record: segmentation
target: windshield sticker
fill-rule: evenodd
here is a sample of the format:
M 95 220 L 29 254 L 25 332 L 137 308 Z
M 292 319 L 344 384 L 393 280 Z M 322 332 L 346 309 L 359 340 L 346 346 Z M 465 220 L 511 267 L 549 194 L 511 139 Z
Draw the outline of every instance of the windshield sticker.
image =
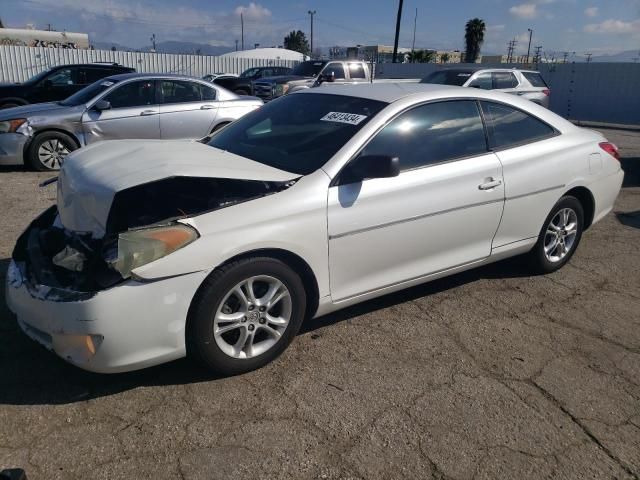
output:
M 105 87 L 109 87 L 115 84 L 113 83 L 115 82 L 107 81 L 103 81 L 100 85 Z
M 335 122 L 349 124 L 353 125 L 357 125 L 367 118 L 367 116 L 356 114 L 340 112 L 330 112 L 320 119 L 322 121 Z

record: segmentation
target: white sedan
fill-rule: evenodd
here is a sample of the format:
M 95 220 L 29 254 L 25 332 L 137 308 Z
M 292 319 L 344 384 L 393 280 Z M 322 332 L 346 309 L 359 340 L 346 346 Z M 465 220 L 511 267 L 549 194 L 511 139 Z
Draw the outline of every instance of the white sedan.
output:
M 274 359 L 292 342 L 302 322 L 365 300 L 508 257 L 526 253 L 535 271 L 551 273 L 570 261 L 584 231 L 611 211 L 623 179 L 617 148 L 598 133 L 575 126 L 542 107 L 510 95 L 464 88 L 408 84 L 328 86 L 286 96 L 253 112 L 200 142 L 122 140 L 91 145 L 69 155 L 59 175 L 57 203 L 34 221 L 17 241 L 7 277 L 8 303 L 25 333 L 78 367 L 99 372 L 119 372 L 142 368 L 190 355 L 221 374 L 236 374 L 260 367 Z

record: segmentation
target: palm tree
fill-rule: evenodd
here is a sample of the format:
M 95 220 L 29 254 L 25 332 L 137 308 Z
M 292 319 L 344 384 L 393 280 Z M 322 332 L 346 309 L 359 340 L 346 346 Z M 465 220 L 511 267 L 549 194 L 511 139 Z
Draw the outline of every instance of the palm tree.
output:
M 465 42 L 466 46 L 465 59 L 465 63 L 475 63 L 475 62 L 479 56 L 481 47 L 484 40 L 484 36 L 486 29 L 484 21 L 478 18 L 475 18 L 468 21 L 465 28 Z

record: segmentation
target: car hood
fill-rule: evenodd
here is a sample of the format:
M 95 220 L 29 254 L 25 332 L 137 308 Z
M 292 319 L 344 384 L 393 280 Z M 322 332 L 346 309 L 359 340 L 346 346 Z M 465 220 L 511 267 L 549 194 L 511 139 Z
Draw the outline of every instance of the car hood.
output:
M 71 107 L 63 106 L 57 103 L 51 102 L 47 103 L 33 104 L 9 108 L 0 110 L 0 120 L 3 120 L 19 118 L 27 118 L 36 115 L 42 115 L 47 113 L 56 112 L 66 109 L 73 108 Z
M 66 229 L 81 233 L 91 233 L 94 238 L 104 237 L 108 218 L 114 197 L 119 192 L 137 186 L 175 177 L 211 178 L 273 182 L 284 182 L 296 178 L 295 174 L 277 169 L 195 141 L 158 141 L 123 140 L 119 141 L 100 142 L 81 149 L 67 156 L 58 178 L 58 207 L 61 223 Z

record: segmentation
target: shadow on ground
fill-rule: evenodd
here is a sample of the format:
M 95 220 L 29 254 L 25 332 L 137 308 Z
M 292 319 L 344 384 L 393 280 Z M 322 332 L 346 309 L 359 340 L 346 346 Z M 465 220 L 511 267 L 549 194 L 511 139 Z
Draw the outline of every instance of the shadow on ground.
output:
M 622 158 L 620 162 L 622 167 L 625 172 L 625 176 L 623 184 L 623 188 L 636 187 L 640 187 L 640 157 L 628 157 L 626 158 Z
M 2 259 L 0 263 L 0 281 L 3 286 L 0 296 L 0 404 L 24 405 L 67 404 L 110 395 L 143 386 L 174 385 L 195 383 L 216 380 L 210 373 L 186 359 L 180 360 L 140 371 L 122 374 L 102 375 L 83 371 L 66 363 L 53 354 L 26 337 L 16 324 L 15 317 L 6 306 L 4 286 L 9 259 Z M 375 299 L 305 323 L 299 335 L 313 334 L 313 332 L 370 312 L 451 289 L 484 278 L 504 278 L 529 276 L 521 259 L 512 259 L 455 275 Z

